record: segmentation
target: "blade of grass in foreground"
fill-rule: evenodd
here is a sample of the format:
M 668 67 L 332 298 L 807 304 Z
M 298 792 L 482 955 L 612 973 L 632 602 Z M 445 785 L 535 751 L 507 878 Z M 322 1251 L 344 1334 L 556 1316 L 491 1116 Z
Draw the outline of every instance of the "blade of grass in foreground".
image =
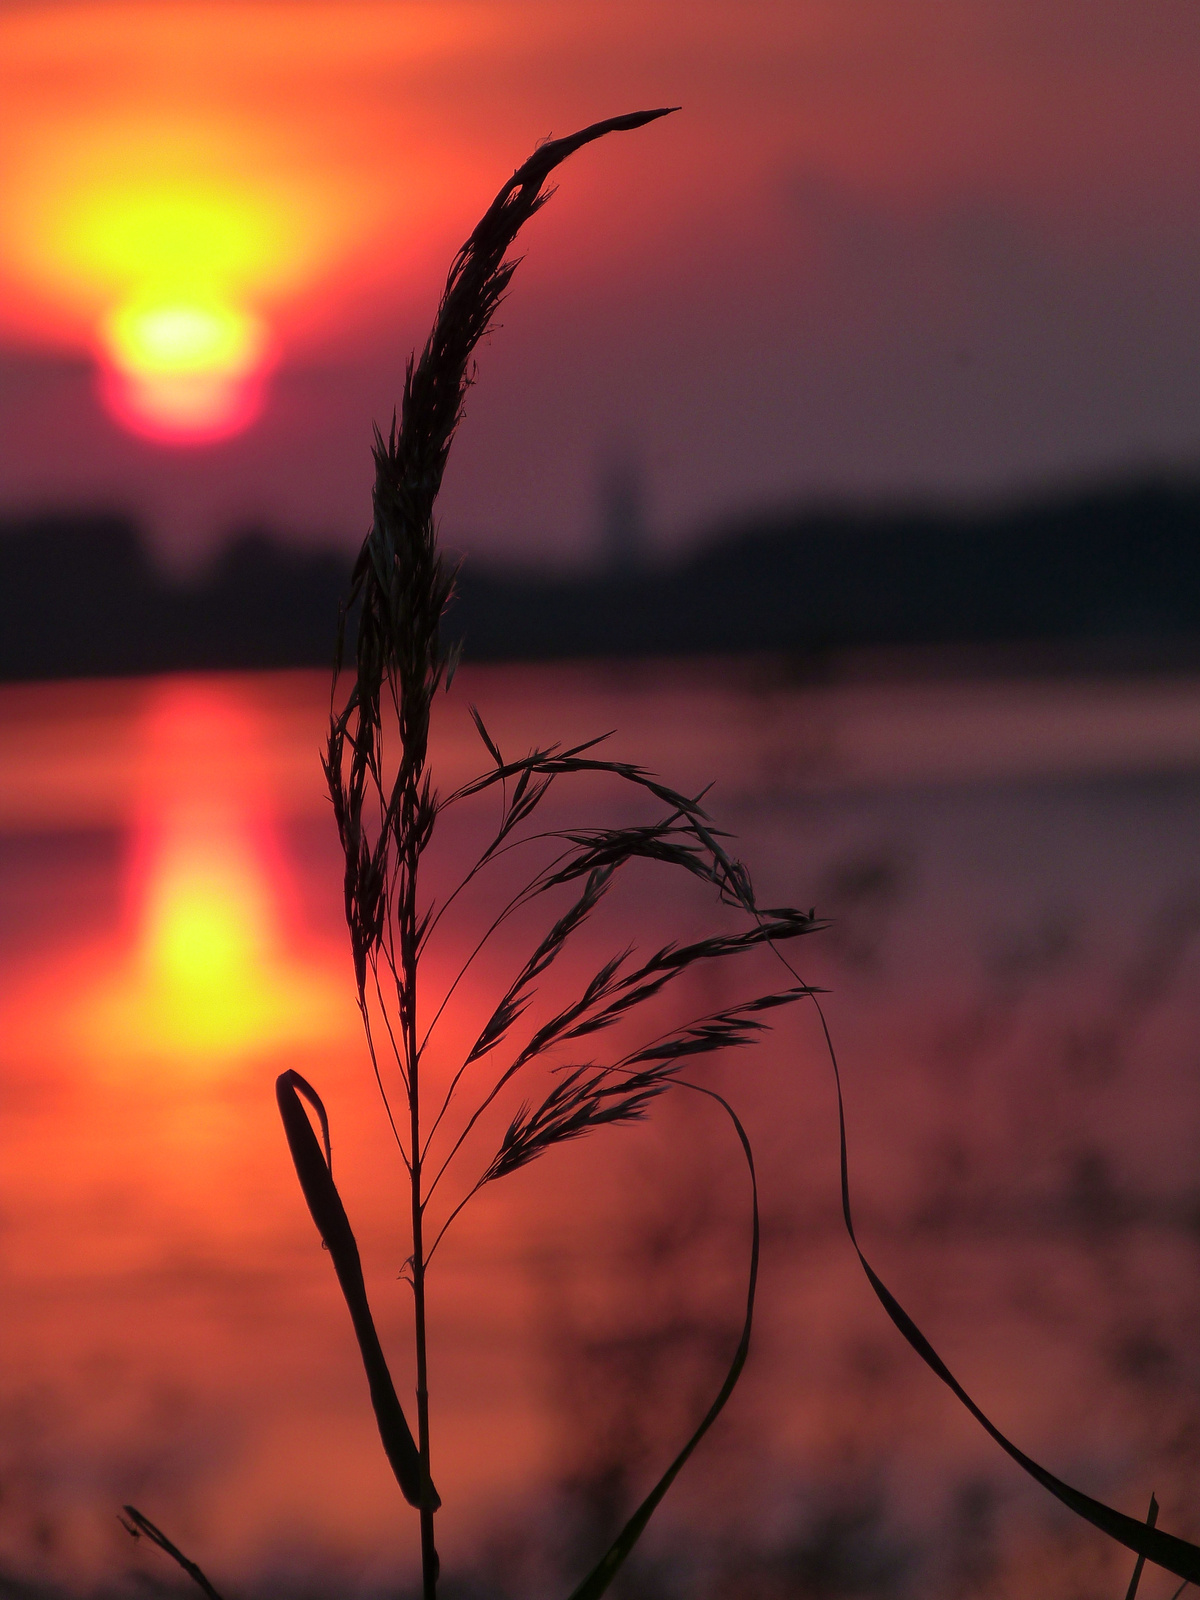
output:
M 395 1391 L 370 1310 L 357 1244 L 344 1208 L 332 1178 L 328 1122 L 320 1097 L 301 1075 L 290 1070 L 279 1076 L 276 1087 L 278 1106 L 299 1181 L 313 1220 L 330 1255 L 353 1324 L 385 1453 L 407 1502 L 416 1507 L 421 1504 L 421 1464 L 417 1446 Z M 301 1101 L 301 1095 L 314 1106 L 320 1121 L 325 1148 L 323 1153 Z M 441 1502 L 430 1484 L 435 1507 Z
M 818 1000 L 814 997 L 824 1032 L 827 1054 L 834 1072 L 839 1122 L 841 1196 L 844 1225 L 868 1281 L 887 1314 L 908 1343 L 1011 1459 L 1053 1496 L 1086 1521 L 1139 1556 L 1192 1583 L 1200 1583 L 1200 1546 L 1161 1531 L 1154 1525 L 1156 1512 L 1145 1523 L 1117 1510 L 1066 1483 L 1020 1449 L 993 1422 L 959 1382 L 922 1331 L 875 1272 L 858 1242 L 851 1210 L 845 1112 L 841 1079 L 836 1053 Z
M 668 114 L 664 106 L 605 120 L 537 148 L 504 185 L 452 262 L 433 326 L 422 352 L 408 362 L 400 411 L 386 439 L 376 430 L 372 526 L 352 572 L 350 604 L 357 617 L 354 682 L 339 711 L 338 684 L 345 630 L 339 642 L 324 767 L 344 858 L 344 897 L 359 1002 L 373 1068 L 384 1093 L 368 1008 L 368 984 L 379 997 L 389 1049 L 407 1101 L 407 1115 L 395 1119 L 383 1094 L 409 1178 L 411 1242 L 407 1275 L 412 1289 L 417 1451 L 423 1598 L 434 1600 L 440 1564 L 434 1538 L 427 1317 L 424 1147 L 428 1116 L 422 1097 L 421 1044 L 418 1027 L 421 954 L 433 911 L 422 907 L 417 880 L 441 808 L 427 761 L 434 694 L 452 675 L 457 657 L 441 640 L 440 621 L 453 591 L 454 571 L 439 549 L 433 509 L 473 375 L 472 354 L 488 327 L 519 263 L 507 254 L 521 230 L 547 200 L 546 179 L 572 153 L 607 134 L 638 129 Z M 396 1475 L 412 1500 L 407 1442 Z
M 133 1506 L 128 1504 L 123 1507 L 125 1515 L 119 1519 L 133 1539 L 147 1538 L 180 1566 L 205 1594 L 209 1600 L 222 1600 L 221 1596 L 198 1565 L 192 1561 L 152 1522 Z
M 748 1356 L 752 1331 L 760 1250 L 760 1221 L 756 1171 L 750 1142 L 743 1126 L 730 1104 L 715 1091 L 678 1079 L 675 1084 L 705 1096 L 718 1104 L 730 1119 L 740 1144 L 750 1177 L 752 1197 L 752 1235 L 745 1315 L 741 1336 L 721 1389 L 695 1431 L 630 1518 L 597 1564 L 571 1593 L 569 1600 L 599 1600 L 631 1554 L 659 1505 L 681 1470 L 720 1414 L 736 1387 Z

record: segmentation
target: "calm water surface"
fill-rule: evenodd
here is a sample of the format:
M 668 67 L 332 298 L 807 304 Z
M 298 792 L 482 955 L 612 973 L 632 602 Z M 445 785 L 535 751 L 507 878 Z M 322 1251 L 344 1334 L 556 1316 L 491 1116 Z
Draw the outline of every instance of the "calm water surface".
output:
M 273 1108 L 273 1075 L 295 1065 L 321 1088 L 333 1121 L 335 1167 L 402 1394 L 409 1393 L 402 1176 L 361 1040 L 341 919 L 340 861 L 317 762 L 328 696 L 322 676 L 287 675 L 4 689 L 0 708 L 0 1569 L 82 1590 L 168 1578 L 159 1556 L 130 1544 L 114 1514 L 133 1500 L 230 1589 L 379 1594 L 413 1571 L 416 1532 L 381 1456 L 344 1307 L 300 1197 Z M 1200 1083 L 1200 680 L 789 685 L 749 666 L 639 674 L 627 669 L 465 669 L 441 707 L 434 759 L 443 790 L 487 764 L 465 708 L 473 699 L 505 751 L 616 729 L 610 749 L 709 799 L 768 903 L 812 904 L 834 922 L 799 951 L 802 974 L 822 986 L 845 1077 L 861 1233 L 877 1266 L 1000 1426 L 1062 1475 L 1140 1516 L 1154 1488 L 1170 1530 L 1200 1536 Z M 697 1102 L 553 1156 L 485 1192 L 448 1235 L 433 1267 L 433 1408 L 443 1564 L 521 1594 L 559 1593 L 704 1408 L 735 1340 L 748 1224 L 746 1182 L 727 1130 Z M 805 1011 L 710 1076 L 742 1109 L 759 1157 L 766 1226 L 759 1334 L 743 1386 L 666 1513 L 637 1593 L 1119 1595 L 1129 1564 L 1029 1488 L 898 1339 L 861 1277 L 837 1219 L 834 1093 L 815 1015 Z M 724 915 L 695 886 L 637 875 L 545 991 L 548 1005 L 616 949 L 711 929 Z M 484 952 L 430 1051 L 430 1075 L 441 1084 L 536 932 L 529 923 Z M 491 806 L 447 816 L 429 871 L 444 888 L 484 841 Z M 591 781 L 548 804 L 554 826 L 643 815 L 620 792 Z M 428 981 L 435 994 L 461 963 L 504 872 L 434 948 Z M 706 1011 L 779 978 L 766 967 L 696 979 L 679 1004 Z M 488 1157 L 510 1103 L 445 1180 L 450 1204 Z M 1150 1600 L 1175 1586 L 1149 1573 Z

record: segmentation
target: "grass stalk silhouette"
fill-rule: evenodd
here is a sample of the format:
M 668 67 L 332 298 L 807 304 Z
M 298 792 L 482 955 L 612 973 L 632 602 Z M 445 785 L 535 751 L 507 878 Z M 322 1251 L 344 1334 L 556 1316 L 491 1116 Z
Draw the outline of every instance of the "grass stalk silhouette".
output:
M 702 1017 L 611 1060 L 554 1060 L 555 1081 L 538 1103 L 519 1107 L 492 1157 L 430 1238 L 430 1204 L 480 1119 L 506 1087 L 536 1061 L 571 1051 L 622 1023 L 694 967 L 811 932 L 814 918 L 789 908 L 760 911 L 743 868 L 727 854 L 700 805 L 635 766 L 602 759 L 596 740 L 564 749 L 555 744 L 506 761 L 477 710 L 471 714 L 492 766 L 448 796 L 438 795 L 427 762 L 433 700 L 457 665 L 438 633 L 454 579 L 437 546 L 433 509 L 472 374 L 471 358 L 516 270 L 508 253 L 522 226 L 545 204 L 548 174 L 580 147 L 613 131 L 631 131 L 668 113 L 665 108 L 607 120 L 539 148 L 505 185 L 455 259 L 430 335 L 419 359 L 409 362 L 400 412 L 386 439 L 376 432 L 373 525 L 353 571 L 350 604 L 357 621 L 354 683 L 332 713 L 324 767 L 345 862 L 344 900 L 360 1008 L 373 1065 L 409 1179 L 416 1400 L 415 1437 L 398 1402 L 375 1335 L 352 1234 L 332 1182 L 327 1119 L 317 1093 L 294 1072 L 281 1075 L 277 1093 L 289 1144 L 311 1213 L 331 1253 L 360 1344 L 384 1447 L 402 1492 L 420 1516 L 424 1600 L 434 1600 L 439 1566 L 433 1523 L 440 1501 L 432 1476 L 426 1304 L 428 1264 L 448 1228 L 471 1197 L 557 1146 L 605 1127 L 638 1120 L 695 1057 L 750 1042 L 764 1026 L 761 1015 L 806 993 L 799 983 Z M 421 1033 L 418 1001 L 422 956 L 450 905 L 473 878 L 534 836 L 558 851 L 516 894 L 487 928 L 468 961 L 518 912 L 556 890 L 576 893 L 521 964 L 431 1113 L 423 1100 L 423 1054 L 459 978 Z M 639 859 L 683 871 L 713 886 L 723 902 L 751 914 L 744 931 L 662 948 L 640 961 L 629 948 L 604 962 L 582 987 L 516 1047 L 511 1040 L 534 1001 L 537 984 L 598 907 L 623 867 Z M 663 815 L 650 824 L 530 834 L 534 816 L 553 784 L 583 774 L 608 776 L 658 802 Z M 501 816 L 495 834 L 441 907 L 422 901 L 420 866 L 439 819 L 451 806 L 498 789 Z M 757 1266 L 756 1213 L 745 1329 L 725 1384 L 694 1435 L 575 1596 L 599 1596 L 619 1569 L 673 1479 L 733 1390 L 747 1353 Z M 472 1068 L 487 1060 L 493 1079 L 453 1134 L 446 1119 Z M 384 1057 L 403 1085 L 405 1105 L 394 1111 L 385 1088 Z M 731 1108 L 710 1090 L 687 1085 L 718 1100 L 732 1119 L 753 1179 L 750 1145 Z M 322 1151 L 301 1100 L 315 1108 L 325 1143 Z
M 724 1097 L 681 1076 L 688 1065 L 717 1051 L 752 1043 L 766 1026 L 763 1016 L 809 993 L 800 981 L 694 1019 L 604 1061 L 588 1055 L 588 1042 L 624 1025 L 689 971 L 809 933 L 818 925 L 812 913 L 757 907 L 747 872 L 726 850 L 697 798 L 678 793 L 638 766 L 603 759 L 598 738 L 566 748 L 553 744 L 505 759 L 477 710 L 470 711 L 491 766 L 452 793 L 439 796 L 428 766 L 429 730 L 436 692 L 450 684 L 457 663 L 438 632 L 455 577 L 438 549 L 433 509 L 472 375 L 471 359 L 517 268 L 508 253 L 520 230 L 546 201 L 548 175 L 575 150 L 612 132 L 634 130 L 669 113 L 662 108 L 609 119 L 540 146 L 506 183 L 454 260 L 429 339 L 407 369 L 401 406 L 386 439 L 376 430 L 373 525 L 353 569 L 349 602 L 341 622 L 324 769 L 344 858 L 344 906 L 369 1057 L 409 1179 L 411 1244 L 406 1270 L 414 1302 L 415 1435 L 400 1402 L 373 1322 L 355 1236 L 333 1180 L 329 1119 L 317 1090 L 293 1070 L 279 1075 L 277 1103 L 298 1179 L 349 1309 L 384 1450 L 403 1496 L 419 1512 L 423 1600 L 435 1600 L 439 1569 L 433 1521 L 441 1502 L 433 1480 L 428 1377 L 427 1276 L 431 1257 L 470 1198 L 557 1147 L 607 1127 L 640 1121 L 657 1097 L 679 1086 L 715 1101 L 729 1118 L 749 1171 L 752 1206 L 750 1261 L 742 1333 L 720 1390 L 693 1433 L 571 1598 L 598 1600 L 630 1554 L 660 1501 L 733 1392 L 748 1354 L 758 1270 L 759 1218 L 753 1156 L 744 1128 Z M 545 974 L 601 904 L 622 869 L 636 860 L 683 872 L 713 888 L 721 902 L 748 915 L 742 931 L 665 945 L 641 959 L 630 946 L 612 956 L 518 1045 L 513 1042 Z M 435 1109 L 425 1104 L 422 1056 L 470 964 L 503 926 L 546 895 L 575 896 L 552 920 L 493 1008 Z M 490 922 L 422 1032 L 418 1001 L 423 956 L 447 911 L 479 873 L 534 840 L 555 851 Z M 500 819 L 491 840 L 439 907 L 420 897 L 420 867 L 439 818 L 452 807 L 489 792 L 500 795 Z M 658 820 L 637 825 L 537 831 L 535 815 L 552 787 L 572 778 L 606 776 L 660 807 Z M 494 1153 L 429 1236 L 431 1201 L 461 1157 L 468 1137 L 507 1087 L 536 1062 L 552 1066 L 551 1088 L 517 1108 Z M 136 1508 L 126 1507 L 125 1526 L 175 1559 L 212 1600 L 220 1598 L 203 1572 Z M 448 1119 L 480 1062 L 493 1072 L 455 1132 Z M 353 681 L 339 705 L 346 614 L 357 622 Z M 405 1104 L 393 1107 L 384 1075 L 396 1070 Z
M 430 1262 L 450 1226 L 471 1198 L 554 1148 L 605 1128 L 640 1121 L 659 1097 L 677 1087 L 707 1097 L 728 1116 L 749 1172 L 752 1206 L 750 1261 L 742 1332 L 722 1386 L 698 1426 L 569 1600 L 598 1600 L 624 1564 L 673 1481 L 722 1410 L 739 1378 L 749 1350 L 758 1270 L 758 1205 L 752 1149 L 737 1114 L 722 1095 L 683 1076 L 691 1063 L 759 1038 L 768 1014 L 805 998 L 820 1002 L 790 964 L 784 946 L 821 926 L 813 912 L 758 906 L 747 870 L 730 854 L 697 797 L 676 792 L 640 766 L 603 759 L 600 739 L 506 758 L 477 710 L 470 711 L 490 763 L 478 777 L 441 796 L 428 761 L 430 726 L 438 690 L 449 686 L 457 661 L 439 635 L 455 576 L 438 548 L 433 509 L 473 373 L 471 360 L 519 264 L 508 254 L 522 227 L 546 203 L 549 174 L 579 148 L 612 132 L 635 130 L 669 113 L 662 108 L 610 119 L 539 147 L 503 187 L 455 259 L 427 343 L 407 367 L 401 409 L 386 438 L 375 432 L 374 521 L 353 569 L 348 613 L 356 620 L 353 681 L 339 704 L 345 619 L 341 633 L 324 769 L 344 858 L 344 905 L 368 1053 L 409 1180 L 411 1247 L 406 1270 L 414 1304 L 415 1434 L 398 1397 L 373 1321 L 355 1236 L 333 1180 L 329 1120 L 317 1090 L 293 1070 L 278 1077 L 277 1102 L 301 1190 L 334 1266 L 358 1342 L 383 1448 L 404 1498 L 419 1514 L 423 1600 L 435 1600 L 439 1573 L 428 1375 L 427 1291 Z M 744 927 L 639 955 L 630 946 L 610 957 L 540 1024 L 524 1031 L 541 980 L 590 920 L 625 867 L 638 861 L 692 876 L 745 918 Z M 1157 1501 L 1144 1522 L 1120 1513 L 1063 1482 L 1013 1444 L 973 1400 L 870 1264 L 857 1239 L 851 1209 L 845 1109 L 837 1058 L 824 1030 L 837 1090 L 843 1222 L 871 1287 L 900 1334 L 1012 1459 L 1063 1504 L 1138 1555 L 1128 1596 L 1135 1596 L 1146 1559 L 1193 1583 L 1200 1582 L 1200 1547 L 1157 1529 Z M 478 954 L 518 914 L 565 890 L 575 897 L 548 924 L 493 1007 L 437 1103 L 427 1104 L 423 1061 L 429 1039 Z M 774 951 L 788 976 L 781 987 L 693 1019 L 606 1059 L 590 1052 L 690 972 L 755 951 Z M 555 851 L 492 918 L 424 1025 L 420 1003 L 423 957 L 448 911 L 479 874 L 534 840 Z M 453 807 L 489 792 L 499 798 L 499 820 L 486 846 L 439 906 L 422 896 L 421 865 L 440 818 Z M 539 830 L 539 808 L 552 788 L 579 776 L 605 776 L 660 808 L 655 821 L 633 825 Z M 455 1201 L 442 1187 L 457 1178 L 468 1138 L 500 1095 L 536 1062 L 551 1068 L 551 1087 L 513 1115 L 495 1150 Z M 204 1573 L 135 1507 L 126 1506 L 126 1527 L 172 1556 L 212 1600 L 221 1599 Z M 455 1126 L 453 1116 L 482 1069 L 492 1075 Z M 386 1088 L 394 1070 L 404 1101 L 395 1107 Z

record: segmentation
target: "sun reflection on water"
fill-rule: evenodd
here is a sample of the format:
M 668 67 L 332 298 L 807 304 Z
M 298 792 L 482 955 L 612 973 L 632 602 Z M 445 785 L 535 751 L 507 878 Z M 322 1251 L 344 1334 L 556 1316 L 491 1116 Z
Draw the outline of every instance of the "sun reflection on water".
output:
M 271 795 L 256 767 L 257 733 L 253 717 L 235 695 L 208 684 L 179 680 L 164 682 L 144 718 L 141 803 L 131 833 L 122 886 L 126 908 L 117 938 L 56 957 L 54 969 L 25 986 L 28 1031 L 46 1040 L 47 1016 L 57 1019 L 50 1030 L 84 1060 L 105 1068 L 151 1062 L 168 1063 L 192 1077 L 220 1076 L 250 1058 L 286 1049 L 325 1047 L 350 1036 L 355 1023 L 350 980 L 337 950 L 314 945 L 295 904 Z
M 94 1052 L 163 1055 L 207 1069 L 251 1053 L 292 1045 L 320 1043 L 341 1032 L 346 1017 L 344 977 L 288 952 L 280 931 L 268 865 L 238 820 L 216 818 L 200 833 L 172 828 L 159 840 L 144 885 L 140 925 L 135 946 L 81 1008 L 82 1033 Z

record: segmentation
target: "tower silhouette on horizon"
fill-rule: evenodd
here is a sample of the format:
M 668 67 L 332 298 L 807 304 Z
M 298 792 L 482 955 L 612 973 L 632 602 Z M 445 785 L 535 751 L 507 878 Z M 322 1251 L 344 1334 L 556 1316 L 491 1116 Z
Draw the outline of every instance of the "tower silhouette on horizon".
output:
M 635 456 L 627 451 L 609 457 L 601 468 L 598 485 L 598 504 L 601 558 L 604 566 L 611 571 L 638 570 L 646 564 L 649 553 L 649 541 L 644 474 Z

